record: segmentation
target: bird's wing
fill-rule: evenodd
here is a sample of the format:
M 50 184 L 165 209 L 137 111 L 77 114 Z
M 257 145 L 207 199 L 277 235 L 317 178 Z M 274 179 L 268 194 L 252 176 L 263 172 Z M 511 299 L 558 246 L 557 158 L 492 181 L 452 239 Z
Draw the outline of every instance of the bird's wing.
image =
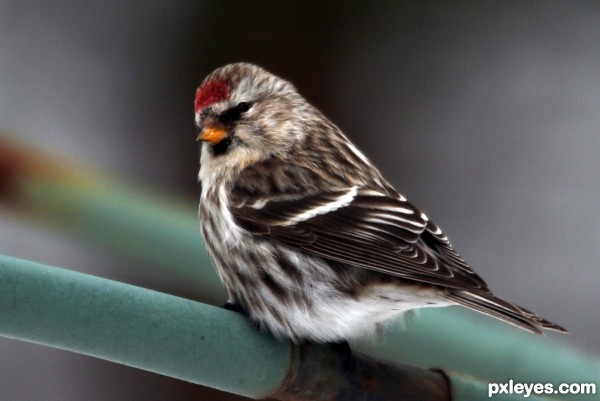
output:
M 453 249 L 445 235 L 419 210 L 399 195 L 395 198 L 371 189 L 354 187 L 306 196 L 247 202 L 231 205 L 231 211 L 238 225 L 244 229 L 296 249 L 328 259 L 408 279 L 486 295 L 491 294 L 486 284 Z

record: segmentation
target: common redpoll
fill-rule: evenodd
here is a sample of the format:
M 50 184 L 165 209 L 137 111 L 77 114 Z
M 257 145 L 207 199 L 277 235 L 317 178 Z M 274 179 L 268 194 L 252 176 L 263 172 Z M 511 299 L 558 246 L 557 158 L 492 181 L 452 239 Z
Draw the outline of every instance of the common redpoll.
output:
M 200 130 L 198 140 L 202 142 L 199 178 L 201 185 L 200 217 L 206 246 L 229 295 L 228 304 L 239 306 L 256 322 L 276 335 L 296 341 L 337 342 L 358 337 L 372 330 L 376 324 L 418 308 L 462 305 L 539 334 L 542 328 L 560 331 L 566 330 L 527 310 L 494 296 L 486 284 L 454 250 L 440 228 L 396 190 L 338 128 L 300 95 L 292 84 L 254 65 L 237 62 L 215 70 L 202 83 L 195 97 L 195 121 Z

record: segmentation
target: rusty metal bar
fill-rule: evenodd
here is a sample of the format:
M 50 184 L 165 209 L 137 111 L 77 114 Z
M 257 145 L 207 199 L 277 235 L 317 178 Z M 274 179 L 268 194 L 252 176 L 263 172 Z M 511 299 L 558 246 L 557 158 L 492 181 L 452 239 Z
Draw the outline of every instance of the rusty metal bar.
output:
M 287 376 L 279 390 L 268 399 L 283 401 L 451 401 L 478 401 L 490 398 L 497 401 L 512 401 L 523 400 L 523 393 L 513 394 L 506 392 L 494 392 L 491 397 L 488 383 L 457 372 L 449 372 L 438 369 L 423 369 L 408 365 L 370 357 L 364 354 L 356 353 L 350 354 L 338 348 L 325 345 L 306 344 L 301 346 L 293 347 L 290 365 Z M 534 393 L 528 393 L 527 401 L 543 401 Z
M 427 401 L 450 401 L 450 388 L 445 376 L 440 372 L 374 359 L 362 354 L 349 354 L 328 346 L 308 344 L 293 348 L 292 359 L 288 374 L 281 388 L 270 397 L 282 401 L 412 401 L 416 400 Z

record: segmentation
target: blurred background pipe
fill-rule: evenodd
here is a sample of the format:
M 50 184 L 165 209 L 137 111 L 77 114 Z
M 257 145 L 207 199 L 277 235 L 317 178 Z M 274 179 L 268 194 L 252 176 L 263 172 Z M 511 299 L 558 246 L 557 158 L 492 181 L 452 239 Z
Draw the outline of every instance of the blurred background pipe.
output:
M 219 304 L 224 302 L 225 293 L 210 263 L 202 242 L 197 219 L 197 205 L 187 204 L 176 198 L 127 186 L 115 178 L 100 174 L 89 168 L 53 158 L 41 152 L 32 151 L 7 141 L 0 136 L 0 201 L 38 224 L 42 222 L 94 243 L 109 251 L 135 258 L 151 269 L 157 269 L 174 277 L 181 282 L 184 290 L 197 293 L 203 300 Z

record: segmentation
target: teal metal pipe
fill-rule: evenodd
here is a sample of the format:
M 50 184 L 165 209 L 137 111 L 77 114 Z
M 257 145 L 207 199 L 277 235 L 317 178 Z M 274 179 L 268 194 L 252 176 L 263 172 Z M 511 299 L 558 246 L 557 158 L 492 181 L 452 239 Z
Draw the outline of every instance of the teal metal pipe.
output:
M 0 335 L 84 354 L 253 398 L 273 397 L 285 401 L 407 401 L 417 399 L 425 401 L 448 401 L 452 392 L 454 401 L 466 401 L 485 398 L 488 388 L 475 380 L 434 371 L 380 361 L 361 355 L 349 355 L 332 347 L 312 344 L 294 346 L 260 333 L 244 318 L 232 312 L 173 296 L 96 277 L 0 255 Z M 516 400 L 516 397 L 506 397 L 499 400 Z
M 258 333 L 246 319 L 234 313 L 222 309 L 177 297 L 96 277 L 0 255 L 0 335 L 63 349 L 135 367 L 191 382 L 204 385 L 253 398 L 263 398 L 275 392 L 283 383 L 291 361 L 291 348 L 289 344 Z

